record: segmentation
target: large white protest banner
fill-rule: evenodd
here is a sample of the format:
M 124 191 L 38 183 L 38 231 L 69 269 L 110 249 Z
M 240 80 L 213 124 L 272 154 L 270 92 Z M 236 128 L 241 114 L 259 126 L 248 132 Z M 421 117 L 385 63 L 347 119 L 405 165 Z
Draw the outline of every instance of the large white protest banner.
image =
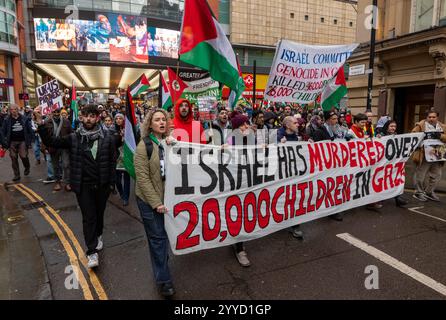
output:
M 310 143 L 300 142 L 271 145 L 264 147 L 234 147 L 224 148 L 217 146 L 180 143 L 167 148 L 165 202 L 169 211 L 165 217 L 165 227 L 174 254 L 183 254 L 255 239 L 285 228 L 317 219 L 356 207 L 395 197 L 403 192 L 405 181 L 405 164 L 414 150 L 418 147 L 423 137 L 423 132 L 385 137 L 380 139 Z
M 59 84 L 56 79 L 48 82 L 36 88 L 37 96 L 42 115 L 46 115 L 57 109 L 63 108 L 63 102 Z
M 339 69 L 343 65 L 359 44 L 321 46 L 307 45 L 286 40 L 282 40 L 278 44 L 265 91 L 265 99 L 274 102 L 292 102 L 305 104 L 315 101 L 324 88 L 328 81 L 334 77 Z

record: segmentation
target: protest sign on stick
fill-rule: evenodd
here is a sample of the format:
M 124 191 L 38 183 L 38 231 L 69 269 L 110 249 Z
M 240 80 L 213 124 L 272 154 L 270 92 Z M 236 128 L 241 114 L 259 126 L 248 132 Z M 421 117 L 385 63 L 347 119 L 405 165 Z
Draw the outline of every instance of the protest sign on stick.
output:
M 55 78 L 54 80 L 48 82 L 36 88 L 36 90 L 39 106 L 41 107 L 41 111 L 42 115 L 46 115 L 57 109 L 61 109 L 63 106 L 63 102 L 59 84 Z

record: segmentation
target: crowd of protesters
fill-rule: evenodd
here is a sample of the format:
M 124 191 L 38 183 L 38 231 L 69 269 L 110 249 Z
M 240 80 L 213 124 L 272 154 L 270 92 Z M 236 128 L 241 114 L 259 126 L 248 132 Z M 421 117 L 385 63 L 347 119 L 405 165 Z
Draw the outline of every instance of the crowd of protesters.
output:
M 165 176 L 165 153 L 163 141 L 168 144 L 179 141 L 227 146 L 255 144 L 260 145 L 277 144 L 295 141 L 306 141 L 310 142 L 377 138 L 398 133 L 396 122 L 386 115 L 379 118 L 376 125 L 372 124 L 373 114 L 369 112 L 352 115 L 350 110 L 341 108 L 324 111 L 319 107 L 311 108 L 294 104 L 280 104 L 252 109 L 249 104 L 239 104 L 233 111 L 221 104 L 216 107 L 215 121 L 200 121 L 198 107 L 181 98 L 174 106 L 166 110 L 145 105 L 136 107 L 136 117 L 140 137 L 134 156 L 136 202 L 141 214 L 148 240 L 154 277 L 162 295 L 170 296 L 175 293 L 168 265 L 168 240 L 164 225 L 164 214 L 167 210 L 163 203 Z M 22 180 L 18 157 L 22 160 L 24 177 L 29 175 L 31 166 L 27 150 L 32 148 L 37 166 L 46 161 L 46 176 L 42 183 L 54 183 L 53 191 L 75 192 L 82 213 L 84 237 L 87 249 L 88 265 L 91 269 L 99 265 L 98 253 L 103 247 L 102 233 L 105 208 L 110 194 L 118 192 L 125 207 L 129 204 L 131 179 L 124 165 L 123 154 L 125 106 L 120 104 L 80 106 L 78 119 L 73 120 L 73 113 L 68 106 L 45 117 L 28 107 L 23 109 L 13 104 L 0 111 L 0 149 L 9 150 L 12 166 L 14 183 Z M 419 201 L 440 201 L 434 190 L 441 179 L 441 172 L 444 162 L 425 162 L 424 151 L 421 147 L 414 155 L 416 170 L 416 192 L 414 196 Z M 426 113 L 426 119 L 416 124 L 413 132 L 425 132 L 426 137 L 446 142 L 446 126 L 439 122 L 437 111 L 431 110 Z M 235 255 L 241 266 L 248 267 L 250 262 L 243 242 L 233 246 Z M 297 225 L 289 230 L 295 238 L 302 239 L 304 235 Z M 404 206 L 408 202 L 400 195 L 395 200 L 397 206 Z M 380 209 L 384 205 L 380 202 L 368 205 L 368 209 Z M 330 217 L 342 222 L 342 212 Z M 428 185 L 423 184 L 428 174 Z

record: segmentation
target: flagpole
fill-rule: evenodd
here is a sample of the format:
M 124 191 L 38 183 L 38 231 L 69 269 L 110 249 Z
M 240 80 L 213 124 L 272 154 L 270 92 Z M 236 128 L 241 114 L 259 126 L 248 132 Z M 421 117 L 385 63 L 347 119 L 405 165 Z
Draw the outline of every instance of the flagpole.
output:
M 256 60 L 254 60 L 253 63 L 253 94 L 253 107 L 252 105 L 253 110 L 255 109 L 256 95 Z
M 159 81 L 158 98 L 158 108 L 162 109 L 162 89 L 163 91 L 162 84 L 162 71 L 159 71 Z

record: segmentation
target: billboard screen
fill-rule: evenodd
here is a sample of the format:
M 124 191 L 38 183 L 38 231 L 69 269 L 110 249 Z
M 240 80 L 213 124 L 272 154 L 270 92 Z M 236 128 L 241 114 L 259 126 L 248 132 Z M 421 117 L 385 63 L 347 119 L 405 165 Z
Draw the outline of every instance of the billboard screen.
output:
M 94 21 L 82 20 L 70 20 L 47 18 L 34 18 L 36 51 L 66 51 L 89 52 L 109 52 L 108 37 L 109 30 L 102 29 L 102 25 Z
M 180 34 L 179 31 L 151 26 L 148 26 L 146 17 L 109 13 L 105 14 L 95 14 L 95 21 L 87 20 L 70 20 L 51 18 L 34 18 L 36 51 L 73 52 L 104 53 L 107 60 L 117 62 L 146 63 L 152 63 L 151 57 L 155 57 L 177 59 Z M 83 59 L 80 55 L 77 59 Z
M 165 57 L 177 59 L 178 57 L 178 48 L 179 44 L 180 32 L 178 31 L 168 29 L 149 27 L 148 30 L 148 53 L 149 57 L 154 56 Z

